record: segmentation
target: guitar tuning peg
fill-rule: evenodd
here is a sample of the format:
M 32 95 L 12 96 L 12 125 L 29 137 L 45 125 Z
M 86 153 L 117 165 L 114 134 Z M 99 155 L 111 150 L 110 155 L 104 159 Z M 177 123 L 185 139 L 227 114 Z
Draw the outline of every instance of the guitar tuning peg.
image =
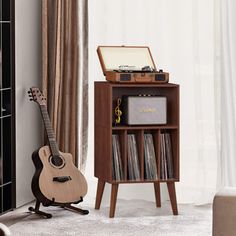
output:
M 33 99 L 30 99 L 30 101 L 33 101 Z
M 30 92 L 32 91 L 28 91 L 28 94 L 32 93 Z

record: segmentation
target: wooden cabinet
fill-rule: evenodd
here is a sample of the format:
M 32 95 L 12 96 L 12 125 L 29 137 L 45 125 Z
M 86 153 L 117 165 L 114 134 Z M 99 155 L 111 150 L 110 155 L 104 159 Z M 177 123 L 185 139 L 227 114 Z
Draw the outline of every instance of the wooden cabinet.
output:
M 98 183 L 95 210 L 100 208 L 103 191 L 106 183 L 110 183 L 112 186 L 110 210 L 110 217 L 114 217 L 117 194 L 119 184 L 144 183 L 153 183 L 157 207 L 161 207 L 160 183 L 166 183 L 168 188 L 173 214 L 178 214 L 175 190 L 175 182 L 179 182 L 179 85 L 170 83 L 162 84 L 126 84 L 103 82 L 95 82 L 95 175 L 98 179 Z M 122 98 L 123 95 L 138 95 L 140 94 L 147 94 L 159 96 L 163 96 L 167 98 L 167 124 L 163 125 L 137 125 L 133 126 L 123 125 L 115 125 L 115 116 L 114 112 L 116 104 L 118 98 Z M 152 134 L 155 152 L 157 173 L 158 177 L 155 179 L 148 179 L 145 177 L 144 134 Z M 162 174 L 161 151 L 161 137 L 163 133 L 168 133 L 170 137 L 172 149 L 173 171 L 173 176 L 170 178 L 163 178 Z M 128 173 L 128 145 L 127 138 L 129 134 L 134 134 L 136 138 L 140 173 L 140 179 L 136 180 L 130 180 Z M 113 179 L 112 138 L 112 134 L 117 134 L 119 138 L 121 156 L 123 172 L 123 178 L 117 181 Z
M 14 122 L 14 0 L 0 0 L 0 214 L 1 214 L 11 209 L 15 206 L 15 176 L 14 172 L 15 168 L 14 147 L 15 147 Z

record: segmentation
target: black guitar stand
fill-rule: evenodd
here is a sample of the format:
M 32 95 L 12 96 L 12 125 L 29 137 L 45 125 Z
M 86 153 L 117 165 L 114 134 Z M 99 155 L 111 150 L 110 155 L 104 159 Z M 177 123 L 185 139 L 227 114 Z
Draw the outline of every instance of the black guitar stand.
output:
M 46 207 L 51 206 L 60 206 L 65 209 L 71 210 L 79 213 L 83 215 L 85 215 L 89 214 L 89 212 L 88 210 L 84 210 L 71 205 L 71 203 L 59 204 L 57 204 L 53 201 L 55 200 L 53 197 L 53 200 L 46 203 L 42 203 L 42 205 Z M 48 218 L 46 219 L 52 218 L 52 214 L 47 213 L 39 210 L 41 202 L 37 199 L 36 202 L 35 207 L 30 207 L 27 209 L 31 212 L 34 212 L 36 214 Z M 79 201 L 78 201 L 73 204 L 77 204 L 83 201 L 83 200 L 82 196 Z
M 39 210 L 40 206 L 40 201 L 38 200 L 36 200 L 35 209 L 34 207 L 30 207 L 27 209 L 31 212 L 34 212 L 39 215 L 42 216 L 43 216 L 49 219 L 50 218 L 52 218 L 52 214 L 47 213 Z

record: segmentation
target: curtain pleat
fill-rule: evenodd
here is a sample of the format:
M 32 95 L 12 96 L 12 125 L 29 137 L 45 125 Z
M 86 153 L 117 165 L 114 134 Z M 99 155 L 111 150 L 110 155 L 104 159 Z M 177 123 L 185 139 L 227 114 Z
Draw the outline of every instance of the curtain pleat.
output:
M 80 0 L 77 6 L 78 18 L 78 33 L 77 31 L 78 39 L 78 48 L 79 52 L 78 69 L 79 78 L 83 78 L 78 81 L 78 112 L 79 116 L 78 125 L 78 134 L 80 138 L 78 140 L 78 146 L 80 147 L 78 151 L 78 163 L 79 169 L 84 173 L 86 164 L 87 156 L 87 152 L 88 144 L 87 146 L 88 138 L 88 65 L 88 8 L 88 0 Z
M 220 54 L 219 66 L 221 71 L 220 76 L 220 81 L 221 85 L 220 89 L 221 95 L 221 154 L 220 158 L 221 182 L 221 186 L 227 186 L 236 187 L 236 157 L 236 147 L 235 143 L 236 137 L 236 108 L 235 104 L 236 96 L 236 80 L 235 82 L 236 70 L 235 64 L 236 62 L 236 48 L 235 44 L 236 36 L 235 21 L 236 19 L 235 14 L 236 2 L 232 0 L 219 0 L 220 4 L 219 6 L 220 12 L 220 43 L 219 47 L 220 49 Z
M 88 2 L 77 0 L 42 0 L 42 24 L 43 56 L 42 60 L 43 76 L 43 93 L 48 99 L 47 103 L 49 113 L 60 150 L 64 152 L 68 152 L 72 154 L 76 165 L 82 162 L 78 159 L 83 159 L 83 164 L 78 167 L 85 166 L 87 152 L 82 151 L 87 145 L 87 138 L 82 137 L 79 133 L 79 127 L 78 123 L 88 119 L 88 113 L 82 111 L 87 110 L 87 105 L 86 100 L 81 104 L 80 99 L 82 91 L 87 96 L 88 90 L 83 90 L 84 84 L 87 84 L 88 76 L 88 62 L 87 60 L 82 63 L 78 60 L 84 60 L 83 56 L 79 56 L 79 46 L 80 48 L 79 34 L 87 34 L 87 32 L 79 31 L 79 25 L 84 22 L 80 22 L 80 18 L 84 20 L 84 14 L 86 17 L 88 13 L 78 12 L 79 6 Z M 79 72 L 81 65 L 86 73 L 81 75 Z M 87 130 L 87 124 L 83 129 Z M 85 20 L 85 25 L 87 25 L 87 20 Z M 83 153 L 82 157 L 79 153 Z

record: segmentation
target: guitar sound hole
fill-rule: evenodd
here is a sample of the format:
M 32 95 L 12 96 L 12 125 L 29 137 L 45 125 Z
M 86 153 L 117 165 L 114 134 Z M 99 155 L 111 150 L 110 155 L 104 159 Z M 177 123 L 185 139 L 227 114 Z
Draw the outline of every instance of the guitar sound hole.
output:
M 62 168 L 65 164 L 64 159 L 63 157 L 58 155 L 58 156 L 56 155 L 54 156 L 50 156 L 49 158 L 49 162 L 54 166 L 58 168 Z

